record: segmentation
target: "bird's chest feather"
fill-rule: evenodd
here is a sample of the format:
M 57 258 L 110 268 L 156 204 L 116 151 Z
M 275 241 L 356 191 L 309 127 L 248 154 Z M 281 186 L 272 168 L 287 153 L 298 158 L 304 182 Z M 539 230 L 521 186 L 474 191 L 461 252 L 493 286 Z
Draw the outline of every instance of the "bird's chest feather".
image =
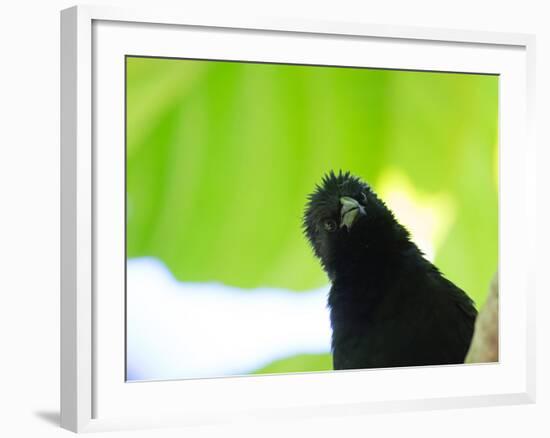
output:
M 335 364 L 339 368 L 348 368 L 386 366 L 393 361 L 392 356 L 398 358 L 403 357 L 403 352 L 410 348 L 424 329 L 427 309 L 425 297 L 422 296 L 422 291 L 410 286 L 414 280 L 406 270 L 394 264 L 390 269 L 380 268 L 376 271 L 365 269 L 363 275 L 334 281 L 329 296 L 329 302 L 332 331 L 332 342 Z
M 333 329 L 341 326 L 352 325 L 355 329 L 357 324 L 368 326 L 375 318 L 388 316 L 388 312 L 396 311 L 395 305 L 402 298 L 403 280 L 406 276 L 403 267 L 396 263 L 379 263 L 374 261 L 359 268 L 355 266 L 343 275 L 338 276 L 334 279 L 328 299 L 328 304 L 331 311 L 331 321 L 333 325 Z M 391 300 L 395 301 L 392 306 Z

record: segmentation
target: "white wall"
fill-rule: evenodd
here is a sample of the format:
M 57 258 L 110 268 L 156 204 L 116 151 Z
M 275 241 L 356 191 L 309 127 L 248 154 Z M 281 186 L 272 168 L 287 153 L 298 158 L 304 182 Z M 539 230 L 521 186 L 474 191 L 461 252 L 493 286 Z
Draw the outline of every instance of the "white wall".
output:
M 0 29 L 0 105 L 1 110 L 0 137 L 0 322 L 1 344 L 0 376 L 3 380 L 0 390 L 0 437 L 50 437 L 70 434 L 55 427 L 58 413 L 59 322 L 59 195 L 59 10 L 73 4 L 62 0 L 43 1 L 31 0 L 2 6 Z M 549 257 L 544 248 L 548 246 L 548 207 L 542 203 L 548 197 L 549 177 L 544 172 L 549 166 L 547 122 L 550 118 L 548 107 L 550 68 L 550 15 L 544 11 L 544 1 L 507 2 L 494 0 L 431 1 L 427 0 L 350 1 L 342 0 L 329 2 L 288 0 L 264 2 L 233 0 L 230 4 L 203 0 L 200 10 L 231 8 L 255 15 L 272 15 L 316 19 L 353 21 L 536 33 L 538 38 L 537 80 L 539 158 L 539 226 L 538 270 L 545 268 Z M 505 407 L 312 420 L 273 425 L 264 430 L 261 425 L 247 425 L 221 430 L 211 427 L 183 431 L 190 436 L 301 436 L 434 436 L 461 437 L 503 434 L 507 436 L 549 436 L 550 386 L 548 379 L 549 355 L 548 288 L 540 280 L 538 293 L 538 404 L 529 406 Z M 127 1 L 101 3 L 197 8 L 198 1 Z M 182 431 L 111 433 L 105 436 L 182 436 Z

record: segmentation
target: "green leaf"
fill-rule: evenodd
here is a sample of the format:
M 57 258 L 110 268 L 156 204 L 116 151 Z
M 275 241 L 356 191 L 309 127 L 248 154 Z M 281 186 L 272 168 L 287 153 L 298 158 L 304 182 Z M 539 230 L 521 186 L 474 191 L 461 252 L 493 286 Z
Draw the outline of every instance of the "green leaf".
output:
M 333 369 L 331 354 L 301 354 L 281 359 L 276 360 L 265 366 L 257 370 L 253 371 L 253 374 L 264 374 L 296 372 L 304 372 L 327 371 Z
M 481 305 L 498 262 L 498 208 L 494 169 L 498 127 L 498 76 L 326 67 L 182 60 L 128 57 L 127 62 L 127 196 L 128 208 L 127 245 L 128 257 L 149 256 L 161 258 L 178 280 L 197 282 L 215 281 L 243 288 L 270 286 L 298 291 L 316 288 L 328 281 L 302 234 L 301 219 L 306 197 L 327 170 L 346 169 L 362 177 L 376 189 L 389 170 L 398 170 L 425 199 L 443 199 L 454 208 L 446 216 L 445 233 L 435 246 L 435 262 L 448 278 L 467 291 Z

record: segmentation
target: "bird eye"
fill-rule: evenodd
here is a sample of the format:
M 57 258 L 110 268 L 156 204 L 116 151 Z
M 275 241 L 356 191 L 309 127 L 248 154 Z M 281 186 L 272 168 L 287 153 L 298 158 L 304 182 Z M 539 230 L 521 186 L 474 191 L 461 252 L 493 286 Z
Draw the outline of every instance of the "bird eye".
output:
M 363 192 L 361 192 L 361 195 L 363 203 L 364 204 L 368 203 L 367 202 L 367 197 L 365 193 Z
M 329 219 L 324 222 L 324 226 L 325 230 L 329 232 L 333 232 L 337 229 L 337 225 L 335 221 L 331 219 Z

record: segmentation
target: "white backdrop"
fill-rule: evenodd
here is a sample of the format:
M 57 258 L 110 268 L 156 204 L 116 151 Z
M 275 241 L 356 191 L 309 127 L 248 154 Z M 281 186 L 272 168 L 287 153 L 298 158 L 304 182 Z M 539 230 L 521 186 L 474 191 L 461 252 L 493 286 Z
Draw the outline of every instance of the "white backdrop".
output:
M 1 348 L 0 375 L 3 379 L 0 391 L 0 435 L 11 437 L 46 437 L 69 436 L 70 432 L 58 429 L 59 377 L 59 26 L 59 10 L 72 5 L 70 1 L 52 0 L 47 2 L 32 0 L 3 6 L 0 45 L 2 56 L 0 66 L 1 149 L 0 164 L 0 318 Z M 284 0 L 261 2 L 238 0 L 228 2 L 208 0 L 183 2 L 157 0 L 154 4 L 160 7 L 177 7 L 224 11 L 242 11 L 250 15 L 268 15 L 325 20 L 355 21 L 530 33 L 537 33 L 537 117 L 539 150 L 538 165 L 539 230 L 538 271 L 546 268 L 550 243 L 548 228 L 541 225 L 550 222 L 548 205 L 550 178 L 546 170 L 550 164 L 548 132 L 544 128 L 550 118 L 547 102 L 550 98 L 549 85 L 541 79 L 550 77 L 550 31 L 543 1 L 504 2 L 493 0 L 462 0 L 458 2 L 389 0 L 385 2 L 364 0 L 332 2 Z M 550 365 L 549 319 L 546 313 L 550 303 L 543 278 L 539 278 L 537 302 L 538 326 L 538 400 L 537 405 L 426 412 L 360 417 L 328 418 L 272 424 L 241 424 L 222 429 L 214 426 L 180 430 L 125 432 L 102 434 L 111 437 L 134 436 L 156 437 L 187 436 L 211 437 L 226 436 L 315 436 L 425 436 L 470 437 L 488 435 L 543 437 L 549 435 L 550 387 L 547 370 Z M 150 1 L 95 1 L 96 4 L 150 5 Z

